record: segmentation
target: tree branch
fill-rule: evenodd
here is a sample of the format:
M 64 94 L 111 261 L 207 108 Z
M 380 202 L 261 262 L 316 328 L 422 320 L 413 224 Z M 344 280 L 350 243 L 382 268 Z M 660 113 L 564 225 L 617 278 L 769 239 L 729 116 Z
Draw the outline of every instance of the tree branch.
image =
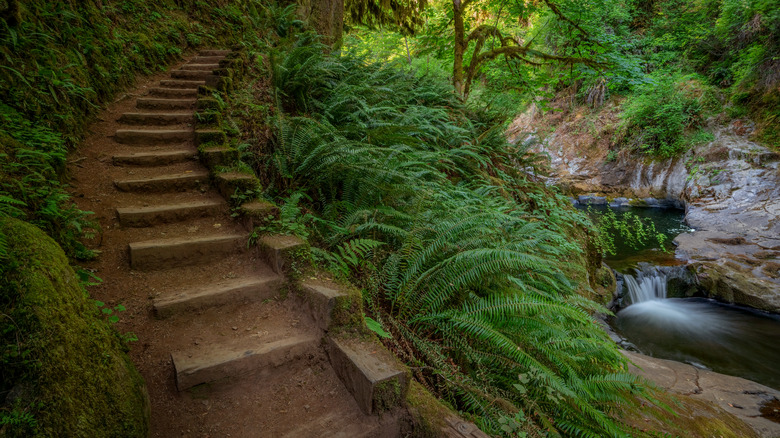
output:
M 535 50 L 531 49 L 526 46 L 521 46 L 516 45 L 512 46 L 502 46 L 480 54 L 476 61 L 481 64 L 486 61 L 491 60 L 501 55 L 513 57 L 520 59 L 523 56 L 527 56 L 544 59 L 545 60 L 561 62 L 569 64 L 584 64 L 595 68 L 606 67 L 606 64 L 589 58 L 553 55 Z
M 549 0 L 544 0 L 544 2 L 553 13 L 562 20 L 568 23 L 580 32 L 586 37 L 590 37 L 590 34 L 572 20 L 565 16 L 556 5 Z M 596 42 L 596 44 L 601 45 L 600 43 Z

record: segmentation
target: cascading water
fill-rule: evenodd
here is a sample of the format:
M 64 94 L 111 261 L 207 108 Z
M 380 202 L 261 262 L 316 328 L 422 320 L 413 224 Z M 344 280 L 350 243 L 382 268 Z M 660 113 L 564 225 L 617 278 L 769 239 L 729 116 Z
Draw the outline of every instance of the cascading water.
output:
M 728 374 L 740 376 L 780 389 L 780 350 L 775 347 L 780 344 L 780 317 L 724 304 L 701 298 L 666 298 L 669 284 L 686 284 L 695 280 L 684 266 L 662 267 L 640 263 L 634 275 L 624 275 L 625 290 L 623 303 L 629 305 L 617 313 L 614 322 L 615 329 L 642 352 L 653 356 L 685 362 Z
M 635 304 L 652 300 L 667 299 L 667 287 L 668 275 L 656 267 L 641 266 L 636 278 L 631 275 L 625 275 L 624 280 L 627 288 L 631 303 Z

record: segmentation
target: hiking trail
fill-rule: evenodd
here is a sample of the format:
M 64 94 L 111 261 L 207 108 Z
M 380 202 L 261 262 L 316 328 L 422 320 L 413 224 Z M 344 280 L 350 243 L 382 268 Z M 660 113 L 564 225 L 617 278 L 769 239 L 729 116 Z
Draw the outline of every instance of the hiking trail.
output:
M 322 316 L 307 311 L 298 297 L 286 293 L 286 279 L 246 245 L 250 230 L 232 216 L 227 203 L 210 183 L 208 170 L 198 161 L 194 125 L 198 86 L 203 85 L 229 51 L 204 50 L 165 74 L 154 75 L 111 105 L 91 127 L 91 133 L 69 163 L 73 193 L 81 210 L 93 211 L 103 231 L 87 244 L 101 252 L 97 260 L 84 264 L 104 281 L 89 292 L 110 307 L 122 304 L 128 309 L 120 313 L 119 332 L 134 332 L 139 340 L 130 344 L 131 356 L 146 381 L 151 401 L 151 436 L 249 437 L 401 437 L 404 412 L 400 407 L 381 415 L 367 415 L 336 374 L 326 354 L 325 329 L 318 321 Z

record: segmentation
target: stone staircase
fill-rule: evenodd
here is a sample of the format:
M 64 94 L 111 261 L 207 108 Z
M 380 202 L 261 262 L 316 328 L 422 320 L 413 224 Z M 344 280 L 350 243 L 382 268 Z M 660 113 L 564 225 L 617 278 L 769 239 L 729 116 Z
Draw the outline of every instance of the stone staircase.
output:
M 260 250 L 246 248 L 250 229 L 232 216 L 226 201 L 212 185 L 209 170 L 199 162 L 194 124 L 199 87 L 208 84 L 229 50 L 203 50 L 135 100 L 135 109 L 123 111 L 110 141 L 100 143 L 98 126 L 95 143 L 86 142 L 98 159 L 84 165 L 80 173 L 110 179 L 111 185 L 99 186 L 85 196 L 104 224 L 102 269 L 116 270 L 104 283 L 118 301 L 136 305 L 137 309 L 127 327 L 136 330 L 140 339 L 131 352 L 147 382 L 152 403 L 152 436 L 341 437 L 399 437 L 407 426 L 406 413 L 397 399 L 378 416 L 372 399 L 376 385 L 397 381 L 404 385 L 404 371 L 378 354 L 327 333 L 335 303 L 345 296 L 334 285 L 308 279 L 297 287 L 302 293 L 289 293 L 289 281 L 283 274 L 285 252 L 301 243 L 282 236 L 264 238 Z M 100 212 L 114 210 L 115 218 Z

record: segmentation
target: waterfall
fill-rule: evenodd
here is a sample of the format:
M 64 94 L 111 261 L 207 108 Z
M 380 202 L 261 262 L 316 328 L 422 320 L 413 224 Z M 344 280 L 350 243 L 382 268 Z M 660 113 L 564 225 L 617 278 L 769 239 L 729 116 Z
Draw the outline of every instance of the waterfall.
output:
M 634 277 L 630 275 L 625 275 L 625 281 L 632 304 L 658 299 L 665 299 L 667 291 L 667 279 L 665 274 L 661 273 L 656 273 L 656 275 Z
M 624 275 L 624 281 L 631 303 L 634 304 L 654 300 L 662 300 L 667 298 L 667 285 L 670 279 L 676 278 L 683 279 L 691 276 L 684 267 L 677 266 L 673 267 L 655 266 L 645 263 L 640 263 L 637 268 L 636 277 L 628 274 Z

